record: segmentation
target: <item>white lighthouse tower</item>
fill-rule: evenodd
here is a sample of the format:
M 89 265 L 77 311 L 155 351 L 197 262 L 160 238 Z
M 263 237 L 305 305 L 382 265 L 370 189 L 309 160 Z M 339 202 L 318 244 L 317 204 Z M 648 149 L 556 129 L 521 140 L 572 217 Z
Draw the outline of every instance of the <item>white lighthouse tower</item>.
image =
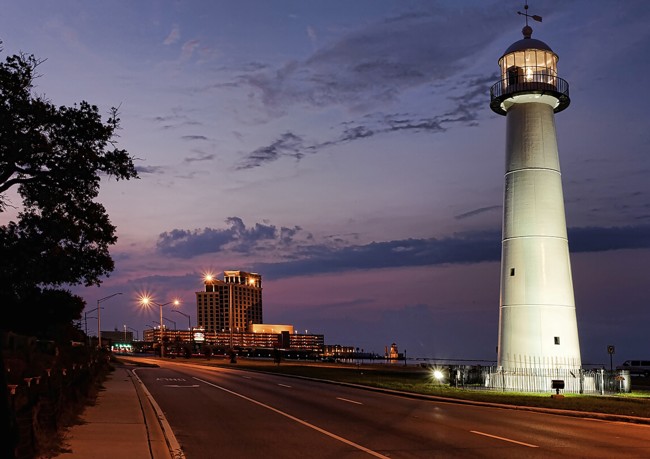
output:
M 568 83 L 557 75 L 558 56 L 542 41 L 531 38 L 532 30 L 527 21 L 529 17 L 541 21 L 541 17 L 528 15 L 526 10 L 526 25 L 522 30 L 524 38 L 512 44 L 499 60 L 501 79 L 491 89 L 491 110 L 506 117 L 506 156 L 502 248 L 500 310 L 498 345 L 498 364 L 502 371 L 541 369 L 559 369 L 576 370 L 581 367 L 581 361 L 569 253 L 554 114 L 567 108 L 570 102 Z

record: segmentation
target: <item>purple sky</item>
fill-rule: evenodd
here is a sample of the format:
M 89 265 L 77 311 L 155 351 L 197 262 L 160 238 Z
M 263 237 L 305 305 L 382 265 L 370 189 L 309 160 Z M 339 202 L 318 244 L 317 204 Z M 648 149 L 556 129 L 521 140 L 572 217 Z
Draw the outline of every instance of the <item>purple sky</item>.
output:
M 98 288 L 73 288 L 94 309 L 98 299 L 119 292 L 125 293 L 103 303 L 102 330 L 143 329 L 157 320 L 158 311 L 142 311 L 137 305 L 137 293 L 149 292 L 160 304 L 180 297 L 183 311 L 196 321 L 195 291 L 202 289 L 202 272 L 240 269 L 258 272 L 263 276 L 265 323 L 293 323 L 298 330 L 325 334 L 326 343 L 351 345 L 380 353 L 393 341 L 411 357 L 495 360 L 498 322 L 500 237 L 505 147 L 505 119 L 489 110 L 489 88 L 498 78 L 497 60 L 509 45 L 521 38 L 523 1 L 192 1 L 26 1 L 4 4 L 0 24 L 5 55 L 23 51 L 44 59 L 35 91 L 59 105 L 87 100 L 105 110 L 119 105 L 123 124 L 118 144 L 135 156 L 141 179 L 127 183 L 104 180 L 100 197 L 118 230 L 119 241 L 112 251 L 117 270 Z M 606 346 L 616 344 L 615 362 L 650 357 L 648 330 L 650 323 L 650 133 L 647 111 L 650 101 L 650 2 L 645 0 L 607 1 L 533 0 L 529 12 L 543 16 L 543 23 L 533 23 L 534 37 L 544 41 L 560 56 L 559 75 L 570 83 L 571 106 L 556 117 L 583 363 L 609 363 Z M 186 328 L 188 319 L 165 308 L 165 316 Z M 89 333 L 96 334 L 96 320 L 88 322 Z M 3 213 L 0 224 L 13 217 Z

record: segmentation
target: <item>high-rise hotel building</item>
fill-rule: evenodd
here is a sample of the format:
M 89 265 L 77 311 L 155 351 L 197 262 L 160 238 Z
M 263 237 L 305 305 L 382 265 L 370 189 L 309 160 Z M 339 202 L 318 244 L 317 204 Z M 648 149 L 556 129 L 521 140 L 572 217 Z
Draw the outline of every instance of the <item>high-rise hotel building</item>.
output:
M 245 332 L 251 324 L 263 324 L 262 307 L 262 280 L 261 275 L 242 271 L 224 271 L 224 279 L 219 280 L 207 275 L 204 281 L 205 291 L 196 292 L 197 308 L 197 325 L 204 328 L 206 332 Z

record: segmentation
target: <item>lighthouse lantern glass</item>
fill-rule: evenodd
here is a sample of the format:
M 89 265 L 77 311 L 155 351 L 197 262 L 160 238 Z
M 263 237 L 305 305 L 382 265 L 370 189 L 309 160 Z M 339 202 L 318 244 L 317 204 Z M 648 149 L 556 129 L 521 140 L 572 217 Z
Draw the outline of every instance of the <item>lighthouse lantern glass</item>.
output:
M 510 53 L 503 56 L 499 61 L 501 71 L 504 91 L 509 86 L 530 82 L 546 84 L 556 86 L 557 68 L 557 56 L 552 51 L 533 49 L 528 49 Z

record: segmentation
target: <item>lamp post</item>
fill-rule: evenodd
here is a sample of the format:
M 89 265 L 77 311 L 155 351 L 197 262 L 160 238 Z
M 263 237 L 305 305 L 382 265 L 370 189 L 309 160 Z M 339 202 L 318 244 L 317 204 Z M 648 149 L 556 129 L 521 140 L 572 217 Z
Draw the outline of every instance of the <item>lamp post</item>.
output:
M 176 322 L 166 317 L 163 317 L 163 319 L 174 324 L 174 330 L 176 330 L 177 329 Z
M 86 335 L 88 334 L 87 327 L 87 319 L 89 318 L 88 315 L 89 314 L 97 310 L 98 310 L 98 308 L 94 308 L 90 310 L 85 312 L 84 315 L 85 331 Z M 92 316 L 91 319 L 97 317 Z
M 161 358 L 164 357 L 163 332 L 163 312 L 162 307 L 172 303 L 176 306 L 180 305 L 180 301 L 178 299 L 165 303 L 161 304 L 156 302 L 152 300 L 146 296 L 140 297 L 140 304 L 145 307 L 151 304 L 159 306 L 160 312 L 160 338 Z
M 126 326 L 126 328 L 130 330 L 135 332 L 136 334 L 136 340 L 139 341 L 139 334 L 138 330 L 135 329 L 131 327 Z
M 172 310 L 172 312 L 175 312 L 180 314 L 188 318 L 188 330 L 192 331 L 191 330 L 191 319 L 190 315 L 182 312 L 178 310 Z
M 113 297 L 122 294 L 122 292 L 118 292 L 108 296 L 101 298 L 97 300 L 98 322 L 98 347 L 100 350 L 102 346 L 101 333 L 101 310 L 100 303 Z
M 174 309 L 173 312 L 176 312 L 188 318 L 188 327 L 189 337 L 188 342 L 193 342 L 193 337 L 191 324 L 191 320 L 190 315 L 182 312 L 178 310 Z
M 232 318 L 233 312 L 233 286 L 231 282 L 229 285 L 229 299 L 228 297 L 229 303 L 229 343 L 230 351 L 232 354 L 233 348 L 233 316 Z

